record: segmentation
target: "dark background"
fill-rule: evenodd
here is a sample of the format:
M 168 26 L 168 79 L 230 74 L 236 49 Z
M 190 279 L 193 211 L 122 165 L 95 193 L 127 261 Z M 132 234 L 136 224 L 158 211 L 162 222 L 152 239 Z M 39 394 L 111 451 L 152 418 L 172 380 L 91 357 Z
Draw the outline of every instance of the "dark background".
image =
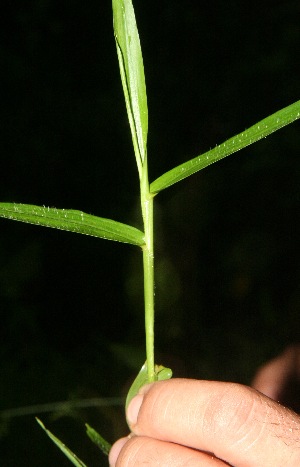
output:
M 299 188 L 299 122 L 164 191 L 156 198 L 156 330 L 157 362 L 173 366 L 175 376 L 230 380 L 249 384 L 258 366 L 292 342 L 299 341 L 299 250 L 298 246 Z M 0 128 L 1 144 L 0 199 L 61 208 L 73 208 L 141 227 L 138 180 L 119 75 L 112 25 L 111 1 L 3 0 L 2 5 L 0 40 L 1 123 Z M 125 395 L 130 380 L 145 360 L 144 349 L 141 253 L 134 247 L 1 219 L 0 224 L 0 405 L 0 411 L 56 401 Z M 149 169 L 151 181 L 167 170 L 213 147 L 272 113 L 299 99 L 299 1 L 261 2 L 255 6 L 233 1 L 161 1 L 151 2 L 134 1 L 143 50 L 149 106 Z M 87 421 L 111 441 L 127 431 L 121 407 L 89 409 L 36 414 L 90 466 L 106 465 L 106 460 L 86 438 L 83 424 Z M 0 461 L 5 467 L 71 465 L 39 429 L 32 415 L 1 419 Z

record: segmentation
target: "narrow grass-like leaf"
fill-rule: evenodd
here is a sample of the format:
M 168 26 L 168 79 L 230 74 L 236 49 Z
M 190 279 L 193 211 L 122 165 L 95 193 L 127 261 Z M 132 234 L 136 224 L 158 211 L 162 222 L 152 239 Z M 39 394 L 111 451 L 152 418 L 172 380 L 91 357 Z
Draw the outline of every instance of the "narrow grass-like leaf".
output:
M 37 421 L 42 428 L 50 438 L 56 445 L 76 467 L 87 467 L 86 464 L 81 461 L 70 449 L 55 436 L 50 432 L 38 418 L 36 418 Z
M 88 436 L 95 445 L 106 455 L 108 455 L 111 448 L 111 445 L 95 430 L 90 426 L 87 424 L 85 424 L 86 428 L 86 432 Z
M 113 12 L 114 31 L 122 83 L 133 142 L 136 159 L 140 178 L 142 173 L 142 167 L 145 159 L 147 143 L 148 123 L 148 114 L 146 88 L 142 54 L 139 36 L 133 6 L 131 0 L 112 0 Z
M 248 129 L 229 139 L 225 142 L 211 150 L 178 166 L 162 175 L 150 185 L 150 191 L 155 194 L 172 185 L 184 179 L 198 171 L 255 142 L 263 138 L 300 118 L 300 100 L 293 104 L 280 110 L 252 126 Z
M 77 210 L 60 209 L 31 205 L 11 203 L 0 203 L 0 217 L 29 223 L 83 234 L 97 237 L 105 239 L 128 243 L 139 246 L 143 246 L 145 242 L 143 232 L 131 226 L 111 220 L 87 214 Z

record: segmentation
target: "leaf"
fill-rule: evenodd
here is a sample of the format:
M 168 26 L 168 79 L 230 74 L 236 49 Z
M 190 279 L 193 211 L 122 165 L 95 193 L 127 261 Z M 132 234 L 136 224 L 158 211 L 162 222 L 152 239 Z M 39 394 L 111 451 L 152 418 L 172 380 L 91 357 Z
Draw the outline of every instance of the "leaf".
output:
M 224 143 L 205 153 L 182 164 L 167 172 L 154 181 L 150 186 L 151 193 L 155 194 L 172 185 L 184 179 L 200 170 L 253 143 L 263 138 L 300 118 L 300 100 L 289 106 L 282 109 L 252 126 L 248 129 L 229 139 Z
M 83 234 L 121 242 L 128 243 L 139 246 L 143 246 L 145 242 L 143 232 L 131 226 L 108 219 L 102 218 L 87 214 L 77 210 L 70 210 L 60 209 L 23 204 L 9 203 L 0 203 L 0 217 L 29 223 Z
M 137 395 L 141 387 L 148 383 L 148 373 L 147 362 L 145 362 L 131 386 L 127 395 L 125 406 L 126 409 L 134 396 Z M 155 365 L 155 371 L 156 381 L 160 381 L 170 379 L 172 376 L 172 370 L 161 365 Z
M 85 424 L 86 428 L 87 428 L 86 432 L 88 436 L 97 447 L 106 455 L 108 455 L 111 448 L 111 445 L 95 430 L 87 424 Z
M 142 167 L 146 156 L 148 125 L 148 114 L 146 88 L 142 54 L 139 36 L 133 6 L 131 0 L 113 0 L 113 13 L 114 31 L 122 83 L 125 99 L 128 117 L 131 130 L 135 154 L 140 178 L 142 173 Z
M 36 418 L 37 421 L 42 428 L 50 438 L 56 445 L 76 467 L 87 467 L 70 449 L 55 436 L 50 432 L 38 418 Z

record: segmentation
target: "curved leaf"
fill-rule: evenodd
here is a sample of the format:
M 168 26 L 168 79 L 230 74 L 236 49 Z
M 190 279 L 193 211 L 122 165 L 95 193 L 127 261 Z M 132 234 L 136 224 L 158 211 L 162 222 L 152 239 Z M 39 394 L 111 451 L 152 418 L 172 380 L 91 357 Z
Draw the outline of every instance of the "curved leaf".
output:
M 172 185 L 184 179 L 198 171 L 255 142 L 263 138 L 294 121 L 300 118 L 300 100 L 293 104 L 282 109 L 252 126 L 248 129 L 229 139 L 225 142 L 211 150 L 178 166 L 162 175 L 150 185 L 150 189 L 151 193 L 155 194 Z
M 131 0 L 112 0 L 113 12 L 114 30 L 121 76 L 126 105 L 132 136 L 135 153 L 140 177 L 141 179 L 142 168 L 146 154 L 148 126 L 148 114 L 146 88 L 142 54 L 140 42 L 133 6 Z
M 23 204 L 9 203 L 0 203 L 0 217 L 58 229 L 74 232 L 97 237 L 109 240 L 113 240 L 140 246 L 144 246 L 144 236 L 143 232 L 131 226 L 108 219 L 102 218 L 87 214 L 77 210 L 72 210 L 60 209 Z
M 139 390 L 146 384 L 148 383 L 148 370 L 147 361 L 146 361 L 139 372 L 137 376 L 133 382 L 130 388 L 126 398 L 125 406 L 126 410 L 128 406 L 133 397 L 138 394 Z M 161 365 L 155 365 L 155 381 L 161 381 L 166 380 L 172 378 L 172 370 Z

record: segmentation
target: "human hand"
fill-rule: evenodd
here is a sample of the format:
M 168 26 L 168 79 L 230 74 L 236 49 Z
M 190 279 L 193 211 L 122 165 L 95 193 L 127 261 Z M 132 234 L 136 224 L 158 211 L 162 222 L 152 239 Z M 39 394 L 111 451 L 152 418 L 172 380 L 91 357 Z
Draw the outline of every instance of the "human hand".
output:
M 183 379 L 172 379 L 165 381 L 157 382 L 143 387 L 138 395 L 133 398 L 127 410 L 127 417 L 132 433 L 129 438 L 122 438 L 115 443 L 109 454 L 110 465 L 118 467 L 128 466 L 132 467 L 141 465 L 171 467 L 193 466 L 210 467 L 224 467 L 229 465 L 236 467 L 300 467 L 300 417 L 295 413 L 283 407 L 267 397 L 251 388 L 237 384 Z
M 300 412 L 300 344 L 296 344 L 288 347 L 278 356 L 261 367 L 256 374 L 251 386 L 271 398 L 285 405 L 290 407 L 297 412 Z

